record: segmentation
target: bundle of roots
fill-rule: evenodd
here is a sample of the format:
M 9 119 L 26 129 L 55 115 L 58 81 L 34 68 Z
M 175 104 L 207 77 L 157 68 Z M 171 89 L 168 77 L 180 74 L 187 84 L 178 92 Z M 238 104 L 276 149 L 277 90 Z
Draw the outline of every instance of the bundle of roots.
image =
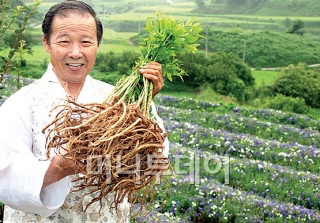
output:
M 98 104 L 78 104 L 70 99 L 59 111 L 60 105 L 54 109 L 57 113 L 53 122 L 46 126 L 43 130 L 47 138 L 47 156 L 49 159 L 52 151 L 61 156 L 76 162 L 83 162 L 86 166 L 86 174 L 80 174 L 74 179 L 75 185 L 74 192 L 88 188 L 90 196 L 95 195 L 87 205 L 86 210 L 92 203 L 99 202 L 102 206 L 102 199 L 111 192 L 114 192 L 114 199 L 110 208 L 117 208 L 119 203 L 128 198 L 130 203 L 136 203 L 145 204 L 150 197 L 150 192 L 159 176 L 170 168 L 170 163 L 168 158 L 163 156 L 163 145 L 166 135 L 155 121 L 142 115 L 138 108 L 135 104 L 128 105 L 122 101 Z M 142 187 L 144 192 L 142 192 L 147 194 L 141 194 Z

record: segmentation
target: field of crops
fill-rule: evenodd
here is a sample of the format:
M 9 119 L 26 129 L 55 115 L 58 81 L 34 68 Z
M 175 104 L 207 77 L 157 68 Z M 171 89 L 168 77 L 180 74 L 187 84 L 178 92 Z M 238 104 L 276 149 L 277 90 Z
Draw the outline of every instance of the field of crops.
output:
M 156 209 L 145 217 L 135 218 L 136 222 L 160 222 L 262 222 L 272 222 L 276 223 L 287 222 L 320 222 L 320 120 L 316 120 L 300 115 L 272 110 L 255 110 L 229 106 L 190 99 L 165 96 L 158 96 L 157 101 L 159 115 L 163 118 L 169 135 L 170 145 L 170 157 L 175 172 L 175 176 L 167 176 L 170 186 L 162 182 L 157 195 L 155 205 Z M 166 205 L 161 200 L 167 200 Z

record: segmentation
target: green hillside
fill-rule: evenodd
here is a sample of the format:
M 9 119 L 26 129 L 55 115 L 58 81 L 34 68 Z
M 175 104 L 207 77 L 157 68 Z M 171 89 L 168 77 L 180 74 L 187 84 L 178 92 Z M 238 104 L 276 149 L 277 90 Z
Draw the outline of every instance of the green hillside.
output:
M 320 16 L 320 5 L 318 0 L 263 0 L 212 0 L 206 2 L 206 5 L 202 7 L 199 11 L 203 11 L 205 7 L 205 11 L 210 11 L 215 13 L 224 14 L 252 14 L 256 15 L 281 16 Z
M 260 31 L 250 32 L 240 28 L 230 29 L 225 29 L 209 28 L 207 33 L 208 39 L 208 49 L 212 52 L 222 51 L 225 52 L 230 52 L 234 53 L 245 60 L 246 63 L 253 67 L 280 67 L 287 66 L 290 64 L 297 64 L 301 62 L 308 64 L 315 64 L 320 62 L 320 42 L 309 39 L 299 35 L 270 31 Z M 203 41 L 199 49 L 204 49 L 205 45 L 205 40 L 201 40 Z

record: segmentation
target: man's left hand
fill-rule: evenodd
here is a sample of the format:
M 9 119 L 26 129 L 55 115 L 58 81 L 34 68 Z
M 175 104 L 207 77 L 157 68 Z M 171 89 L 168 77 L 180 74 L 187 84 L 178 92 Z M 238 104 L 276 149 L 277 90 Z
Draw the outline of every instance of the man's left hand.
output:
M 164 86 L 164 80 L 162 74 L 162 67 L 160 63 L 156 62 L 151 62 L 146 65 L 140 68 L 140 72 L 145 78 L 151 80 L 154 86 L 153 87 L 152 97 L 156 97 L 155 96 Z

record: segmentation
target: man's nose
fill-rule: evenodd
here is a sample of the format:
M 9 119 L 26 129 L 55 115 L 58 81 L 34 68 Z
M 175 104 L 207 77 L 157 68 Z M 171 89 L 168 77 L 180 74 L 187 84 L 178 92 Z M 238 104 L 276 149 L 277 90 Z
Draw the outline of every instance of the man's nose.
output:
M 82 50 L 81 46 L 77 43 L 75 43 L 71 45 L 71 47 L 69 55 L 70 57 L 75 59 L 83 57 L 82 56 Z

